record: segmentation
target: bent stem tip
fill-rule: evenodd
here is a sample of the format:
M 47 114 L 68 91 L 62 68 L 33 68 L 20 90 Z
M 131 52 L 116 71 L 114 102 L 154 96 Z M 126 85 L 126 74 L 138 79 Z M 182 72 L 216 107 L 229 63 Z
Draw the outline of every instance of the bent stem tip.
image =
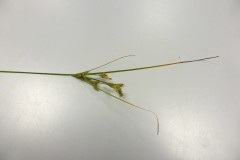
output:
M 116 96 L 115 96 L 112 94 L 104 90 L 100 89 L 99 90 L 101 91 L 108 95 L 109 95 L 114 98 L 125 103 L 129 105 L 145 111 L 150 112 L 155 116 L 157 124 L 157 136 L 159 133 L 159 121 L 158 117 L 156 113 L 152 111 L 136 105 L 127 101 L 124 100 Z

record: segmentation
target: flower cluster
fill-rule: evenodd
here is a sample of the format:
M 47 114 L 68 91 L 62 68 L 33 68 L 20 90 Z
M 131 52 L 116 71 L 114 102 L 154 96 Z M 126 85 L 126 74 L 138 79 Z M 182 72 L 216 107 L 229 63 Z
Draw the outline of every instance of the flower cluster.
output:
M 73 75 L 73 77 L 74 77 L 87 83 L 92 86 L 95 90 L 99 91 L 100 90 L 100 86 L 99 84 L 105 85 L 111 88 L 117 93 L 118 93 L 119 97 L 121 97 L 123 96 L 122 87 L 125 85 L 121 83 L 111 83 L 113 82 L 109 81 L 113 79 L 109 77 L 106 73 L 102 73 L 96 74 L 97 78 L 90 77 L 88 70 L 87 72 L 78 73 Z M 100 78 L 102 79 L 99 79 Z

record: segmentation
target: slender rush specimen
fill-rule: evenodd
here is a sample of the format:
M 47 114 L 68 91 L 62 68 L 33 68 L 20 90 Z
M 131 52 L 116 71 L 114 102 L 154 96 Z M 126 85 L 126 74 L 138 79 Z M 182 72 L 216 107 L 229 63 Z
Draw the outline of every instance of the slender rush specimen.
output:
M 0 71 L 0 73 L 8 73 L 29 74 L 35 74 L 46 75 L 65 76 L 69 76 L 74 77 L 82 81 L 87 83 L 92 86 L 95 90 L 100 91 L 110 96 L 127 104 L 133 107 L 135 107 L 142 110 L 150 112 L 156 117 L 157 125 L 157 135 L 159 132 L 159 122 L 158 117 L 156 113 L 152 111 L 136 105 L 125 100 L 121 98 L 118 98 L 123 96 L 122 89 L 122 87 L 125 85 L 121 83 L 112 83 L 110 77 L 106 74 L 112 73 L 123 72 L 141 70 L 167 66 L 179 64 L 188 63 L 194 62 L 207 60 L 209 59 L 218 58 L 219 56 L 204 58 L 194 60 L 182 61 L 175 62 L 164 64 L 157 65 L 144 67 L 119 70 L 108 71 L 100 72 L 90 72 L 92 71 L 100 68 L 116 61 L 133 55 L 127 55 L 129 56 L 124 56 L 113 60 L 109 62 L 87 71 L 82 72 L 74 74 L 58 73 L 54 73 L 34 72 L 12 71 Z M 103 89 L 102 89 L 101 85 L 105 85 L 113 89 L 113 91 L 114 91 L 119 94 L 119 97 L 116 96 L 110 93 Z M 97 76 L 97 78 L 94 78 L 90 76 Z
M 207 60 L 208 59 L 218 58 L 220 56 L 214 56 L 216 57 L 211 57 L 199 59 L 186 61 L 180 61 L 171 63 L 163 64 L 152 66 L 143 67 L 137 68 L 128 69 L 120 70 L 108 71 L 102 72 L 88 73 L 88 75 L 94 75 L 102 73 L 109 73 L 124 72 L 129 71 L 140 70 L 154 68 L 167 66 L 179 64 L 194 62 Z M 60 73 L 56 73 L 40 72 L 31 72 L 15 71 L 0 71 L 0 73 L 12 73 L 29 74 L 35 74 L 50 75 L 67 76 L 72 76 L 75 74 Z M 125 56 L 120 58 L 119 58 L 113 61 L 115 61 L 125 57 L 129 57 L 127 56 Z M 105 64 L 103 65 L 101 65 L 101 67 L 107 65 Z M 95 69 L 100 68 L 100 66 L 94 69 L 95 70 Z M 94 70 L 93 69 L 90 69 L 92 70 L 88 70 L 90 71 Z M 134 55 L 130 55 L 128 56 L 133 56 Z M 108 64 L 110 63 L 109 61 Z

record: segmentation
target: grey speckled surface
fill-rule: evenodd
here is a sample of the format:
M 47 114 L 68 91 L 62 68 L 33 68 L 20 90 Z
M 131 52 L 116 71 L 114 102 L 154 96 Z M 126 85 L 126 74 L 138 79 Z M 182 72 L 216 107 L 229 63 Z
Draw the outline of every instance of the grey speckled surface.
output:
M 101 93 L 96 92 L 89 86 L 70 77 L 0 74 L 0 160 L 50 160 L 54 159 L 65 160 L 92 160 L 96 159 L 115 160 L 149 160 L 240 160 L 240 154 L 240 88 L 239 84 L 240 80 L 239 64 L 240 54 L 240 0 L 181 0 L 126 0 L 118 1 L 108 0 L 104 1 L 92 0 L 44 0 L 40 1 L 24 0 L 0 0 L 0 70 L 12 70 L 75 73 L 97 66 L 107 61 L 124 55 L 133 54 L 138 56 L 128 58 L 101 69 L 101 70 L 118 69 L 165 63 L 180 60 L 187 60 L 219 55 L 220 58 L 203 62 L 194 63 L 129 73 L 111 74 L 112 78 L 117 82 L 122 82 L 126 84 L 124 90 L 127 100 L 155 111 L 159 115 L 160 125 L 160 134 L 156 136 L 155 119 L 151 114 L 132 108 Z

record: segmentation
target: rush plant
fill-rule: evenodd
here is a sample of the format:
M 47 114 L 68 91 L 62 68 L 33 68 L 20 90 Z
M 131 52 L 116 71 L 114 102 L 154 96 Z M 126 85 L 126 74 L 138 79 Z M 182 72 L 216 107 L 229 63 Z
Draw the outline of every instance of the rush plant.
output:
M 127 55 L 129 56 L 124 56 L 113 60 L 109 62 L 92 69 L 83 72 L 71 74 L 59 73 L 53 73 L 37 72 L 33 72 L 13 71 L 0 71 L 0 73 L 9 73 L 30 74 L 35 74 L 48 75 L 63 76 L 67 76 L 76 78 L 92 86 L 96 91 L 100 91 L 118 100 L 123 102 L 128 105 L 151 113 L 155 116 L 157 125 L 157 135 L 159 132 L 159 122 L 157 114 L 153 111 L 147 109 L 134 104 L 127 101 L 122 98 L 123 94 L 122 87 L 125 85 L 122 83 L 116 83 L 111 80 L 113 79 L 109 77 L 109 74 L 122 72 L 126 72 L 139 70 L 155 68 L 173 65 L 188 63 L 202 61 L 219 57 L 219 56 L 203 58 L 199 59 L 184 61 L 180 61 L 169 63 L 151 66 L 142 67 L 138 68 L 134 68 L 118 70 L 107 71 L 97 72 L 93 72 L 93 71 L 109 64 L 126 57 L 132 56 L 134 55 Z M 104 89 L 103 86 L 106 86 L 111 88 L 114 93 L 115 91 L 118 96 L 117 96 Z

